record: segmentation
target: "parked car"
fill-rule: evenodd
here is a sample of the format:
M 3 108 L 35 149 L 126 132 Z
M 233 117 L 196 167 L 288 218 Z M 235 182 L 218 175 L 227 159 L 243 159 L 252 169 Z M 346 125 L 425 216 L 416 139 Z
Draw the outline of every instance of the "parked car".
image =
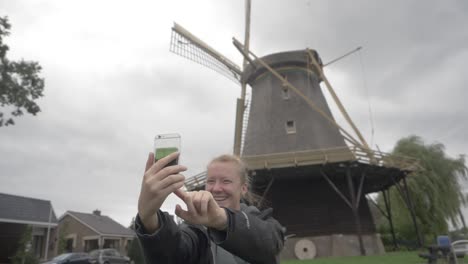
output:
M 91 262 L 91 258 L 89 254 L 87 253 L 81 252 L 78 252 L 74 253 L 65 253 L 58 256 L 47 262 L 43 263 L 44 264 L 90 264 Z
M 99 250 L 94 250 L 89 253 L 89 254 L 91 258 L 91 263 L 94 264 L 129 264 L 131 260 L 127 257 L 122 255 L 115 249 L 101 249 Z

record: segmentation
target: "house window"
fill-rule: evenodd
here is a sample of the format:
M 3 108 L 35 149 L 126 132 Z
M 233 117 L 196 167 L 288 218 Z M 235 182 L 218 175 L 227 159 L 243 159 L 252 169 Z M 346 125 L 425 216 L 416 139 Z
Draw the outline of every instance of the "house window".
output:
M 65 252 L 73 252 L 73 250 L 76 246 L 77 235 L 75 234 L 70 234 L 65 237 L 66 241 L 65 246 Z
M 85 247 L 84 245 L 85 252 L 89 252 L 96 249 L 99 249 L 99 245 L 98 241 L 100 240 L 96 239 L 91 239 L 89 240 L 85 240 L 84 243 Z
M 120 250 L 120 240 L 118 239 L 106 239 L 104 240 L 104 244 L 103 248 L 112 248 Z
M 74 240 L 71 238 L 67 239 L 66 238 L 65 248 L 65 252 L 73 252 L 73 246 Z
M 296 132 L 296 128 L 295 121 L 291 120 L 288 120 L 286 123 L 286 130 L 287 134 L 295 134 Z

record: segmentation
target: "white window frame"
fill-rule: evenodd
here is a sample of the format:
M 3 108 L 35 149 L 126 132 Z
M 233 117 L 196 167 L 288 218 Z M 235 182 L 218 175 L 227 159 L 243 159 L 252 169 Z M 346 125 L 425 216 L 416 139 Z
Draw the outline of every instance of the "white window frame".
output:
M 285 124 L 286 133 L 289 134 L 296 134 L 296 122 L 293 120 L 287 120 Z M 289 125 L 290 122 L 292 122 L 292 126 Z
M 82 239 L 82 245 L 83 249 L 85 246 L 85 242 L 88 240 L 98 240 L 98 247 L 99 245 L 99 240 L 100 236 L 99 235 L 96 235 L 92 236 L 84 236 Z

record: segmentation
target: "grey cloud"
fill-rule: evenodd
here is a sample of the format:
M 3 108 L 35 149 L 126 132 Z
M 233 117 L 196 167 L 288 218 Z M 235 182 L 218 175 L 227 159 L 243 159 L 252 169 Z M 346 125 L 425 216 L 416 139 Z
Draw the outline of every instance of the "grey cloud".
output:
M 99 207 L 107 215 L 118 217 L 121 223 L 127 224 L 135 214 L 140 182 L 147 154 L 152 148 L 152 140 L 156 133 L 177 132 L 182 134 L 182 162 L 189 167 L 188 176 L 202 171 L 211 157 L 232 149 L 236 97 L 240 94 L 239 86 L 212 71 L 168 52 L 170 29 L 163 31 L 158 27 L 158 40 L 154 48 L 143 45 L 143 52 L 131 49 L 132 56 L 116 58 L 111 70 L 106 68 L 105 57 L 94 58 L 87 67 L 82 66 L 77 70 L 62 57 L 52 62 L 42 53 L 46 84 L 45 97 L 39 101 L 43 111 L 36 117 L 26 116 L 19 118 L 15 127 L 0 128 L 0 168 L 2 172 L 0 191 L 51 200 L 59 213 L 67 210 L 90 211 Z M 390 151 L 399 138 L 413 134 L 421 135 L 427 142 L 439 141 L 447 145 L 447 152 L 453 156 L 466 152 L 467 109 L 465 110 L 467 54 L 468 33 L 464 28 L 468 21 L 468 6 L 465 1 L 351 1 L 279 1 L 253 0 L 251 48 L 258 55 L 308 47 L 317 49 L 325 62 L 361 45 L 366 77 L 363 81 L 358 54 L 351 56 L 326 69 L 332 83 L 353 119 L 369 141 L 371 137 L 368 104 L 371 103 L 375 126 L 375 142 L 382 150 Z M 204 1 L 193 17 L 183 20 L 194 22 L 182 25 L 234 61 L 240 61 L 240 56 L 231 43 L 230 35 L 243 41 L 243 1 Z M 21 35 L 27 35 L 41 16 L 53 11 L 45 1 L 37 10 L 29 8 L 30 3 L 14 1 L 5 6 Z M 75 37 L 85 37 L 89 46 L 99 35 L 80 31 Z M 199 16 L 210 16 L 212 22 L 202 25 L 196 24 Z M 142 25 L 150 33 L 155 28 L 151 25 Z M 133 41 L 144 43 L 148 40 L 144 36 Z M 344 84 L 330 77 L 344 78 Z M 173 206 L 174 200 L 170 200 L 165 208 Z M 335 117 L 343 123 L 341 118 L 335 110 Z M 41 53 L 32 49 L 30 53 Z

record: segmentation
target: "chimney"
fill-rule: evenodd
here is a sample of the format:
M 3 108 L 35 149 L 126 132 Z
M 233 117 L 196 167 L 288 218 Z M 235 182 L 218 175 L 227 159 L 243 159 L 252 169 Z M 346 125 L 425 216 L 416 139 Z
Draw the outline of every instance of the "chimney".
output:
M 97 216 L 101 216 L 101 211 L 97 209 L 93 211 L 93 214 Z

